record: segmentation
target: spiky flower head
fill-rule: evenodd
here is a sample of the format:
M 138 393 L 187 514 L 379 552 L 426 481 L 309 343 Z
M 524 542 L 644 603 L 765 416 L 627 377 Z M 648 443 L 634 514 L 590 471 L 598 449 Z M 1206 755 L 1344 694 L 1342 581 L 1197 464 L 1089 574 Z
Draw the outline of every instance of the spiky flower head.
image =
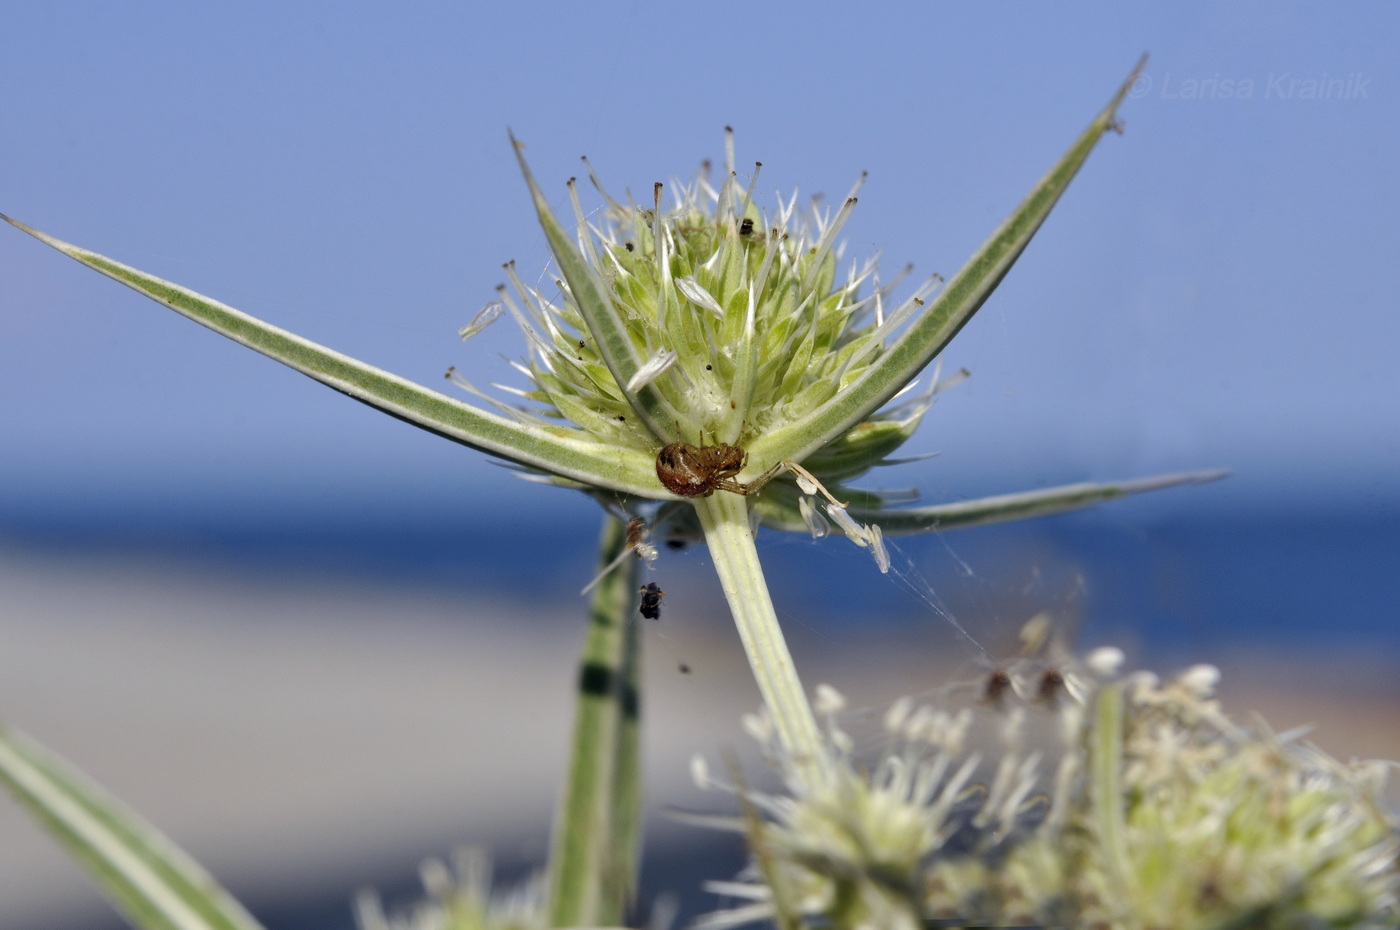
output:
M 492 889 L 492 861 L 482 849 L 466 847 L 455 854 L 450 865 L 438 859 L 425 860 L 418 871 L 427 896 L 405 907 L 386 910 L 376 892 L 365 889 L 355 899 L 355 915 L 359 930 L 543 930 L 549 925 L 542 877 L 536 876 L 519 885 L 501 890 Z
M 976 708 L 899 701 L 884 718 L 886 748 L 869 767 L 856 758 L 855 742 L 837 722 L 842 702 L 829 690 L 823 699 L 830 759 L 825 778 L 795 777 L 793 766 L 763 720 L 749 725 L 784 778 L 785 791 L 770 793 L 739 787 L 747 816 L 704 821 L 748 834 L 754 863 L 737 881 L 711 884 L 712 889 L 744 903 L 710 915 L 701 925 L 716 929 L 767 919 L 786 927 L 813 920 L 835 928 L 915 928 L 960 919 L 990 926 L 1233 928 L 1394 927 L 1400 919 L 1400 864 L 1395 823 L 1381 805 L 1384 763 L 1342 764 L 1314 747 L 1232 723 L 1211 695 L 1217 672 L 1201 665 L 1164 684 L 1151 674 L 1116 675 L 1117 650 L 1103 650 L 1063 671 L 1077 686 L 1029 703 L 983 702 Z M 1026 724 L 1049 714 L 1061 744 L 1046 755 L 1027 749 Z M 1001 747 L 987 756 L 968 750 L 979 725 L 997 730 Z M 697 781 L 716 783 L 699 764 Z
M 716 182 L 707 164 L 689 183 L 655 184 L 650 203 L 621 202 L 607 193 L 590 167 L 589 174 L 604 203 L 597 211 L 585 211 L 575 180 L 568 185 L 577 228 L 567 250 L 551 241 L 564 274 L 545 289 L 526 283 L 510 263 L 505 267 L 511 284 L 461 332 L 467 338 L 506 311 L 526 335 L 530 354 L 521 368 L 531 387 L 517 394 L 534 405 L 491 403 L 519 421 L 554 429 L 566 421 L 593 442 L 651 457 L 672 443 L 737 449 L 733 464 L 720 473 L 740 484 L 779 463 L 757 459 L 766 439 L 809 421 L 878 363 L 893 335 L 926 303 L 943 279 L 932 275 L 896 304 L 891 295 L 908 272 L 881 283 L 875 259 L 842 264 L 839 234 L 855 207 L 859 181 L 833 211 L 816 198 L 802 206 L 796 193 L 767 211 L 756 194 L 761 164 L 744 180 L 734 165 L 733 136 L 728 132 L 724 172 Z M 833 485 L 861 474 L 886 457 L 911 435 L 941 384 L 936 378 L 906 401 L 871 414 L 803 458 L 809 476 Z M 796 486 L 789 482 L 784 491 L 769 495 L 763 512 L 802 523 Z M 653 491 L 656 499 L 673 499 L 674 486 L 659 478 Z M 475 392 L 470 383 L 454 372 L 455 382 Z

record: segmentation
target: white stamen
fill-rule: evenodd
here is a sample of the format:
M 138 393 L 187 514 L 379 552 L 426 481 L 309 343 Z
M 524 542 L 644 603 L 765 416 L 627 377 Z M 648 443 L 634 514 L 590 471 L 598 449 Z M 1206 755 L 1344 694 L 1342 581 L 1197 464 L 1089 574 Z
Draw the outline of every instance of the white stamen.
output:
M 587 169 L 590 181 L 594 187 L 604 198 L 607 202 L 609 207 L 616 212 L 624 212 L 626 209 L 623 205 L 610 196 L 602 184 L 587 156 L 582 156 L 582 160 Z
M 814 709 L 819 715 L 830 716 L 842 712 L 847 705 L 846 699 L 842 694 L 829 684 L 824 683 L 817 685 L 814 703 Z
M 378 893 L 371 889 L 362 889 L 355 896 L 353 906 L 356 925 L 364 930 L 389 930 L 389 924 Z
M 535 400 L 529 392 L 516 387 L 495 382 L 491 382 L 490 386 L 505 393 L 520 397 L 527 400 Z
M 769 274 L 771 270 L 775 256 L 780 250 L 777 246 L 780 236 L 778 229 L 772 229 L 764 237 L 765 253 L 763 261 L 752 282 L 753 289 L 760 293 L 764 292 Z
M 795 476 L 800 489 L 806 494 L 811 495 L 820 494 L 836 508 L 845 508 L 846 504 L 838 500 L 808 471 L 802 466 L 792 460 L 783 460 L 782 465 Z
M 966 740 L 973 721 L 973 715 L 970 708 L 963 708 L 950 721 L 947 731 L 942 737 L 942 746 L 944 751 L 957 754 L 963 752 Z
M 827 514 L 853 543 L 863 548 L 868 547 L 868 535 L 866 529 L 855 521 L 843 508 L 826 505 Z
M 708 765 L 703 755 L 696 754 L 691 760 L 690 771 L 692 779 L 697 788 L 707 791 L 711 784 Z
M 808 269 L 800 285 L 800 291 L 809 292 L 821 269 L 826 255 L 836 243 L 836 237 L 852 213 L 857 203 L 857 198 L 852 194 L 844 202 L 829 226 L 823 229 L 814 254 L 810 257 Z M 852 190 L 857 191 L 866 177 L 864 172 Z
M 929 705 L 919 705 L 905 721 L 903 735 L 908 742 L 918 742 L 930 739 L 935 725 L 935 713 Z
M 674 350 L 662 349 L 657 352 L 635 372 L 626 385 L 626 390 L 630 393 L 636 392 L 653 381 L 657 377 L 672 366 L 676 362 L 677 354 Z
M 562 340 L 562 335 L 554 321 L 554 310 L 537 288 L 527 285 L 519 276 L 515 262 L 511 261 L 503 266 L 509 280 L 524 302 L 525 309 L 537 325 L 545 329 L 556 344 Z
M 896 700 L 886 713 L 883 722 L 886 731 L 892 734 L 899 734 L 913 706 L 912 698 L 905 696 Z
M 867 526 L 872 554 L 881 573 L 888 573 L 891 565 L 889 554 L 883 540 L 883 535 L 880 525 L 871 523 Z
M 1015 778 L 1004 801 L 1000 806 L 998 815 L 1001 831 L 1008 831 L 1014 826 L 1017 813 L 1024 801 L 1036 787 L 1036 771 L 1040 758 L 1040 753 L 1032 753 L 1023 761 L 1016 773 Z
M 747 734 L 756 741 L 766 745 L 772 740 L 774 729 L 771 720 L 765 715 L 750 713 L 744 715 L 741 719 L 741 726 Z
M 502 302 L 498 301 L 489 304 L 479 312 L 469 323 L 458 330 L 459 337 L 464 341 L 477 334 L 501 316 L 504 306 Z
M 933 823 L 944 819 L 967 783 L 972 777 L 981 761 L 980 754 L 974 753 L 967 758 L 945 785 L 937 801 L 930 810 L 928 816 Z
M 1124 664 L 1125 656 L 1122 650 L 1116 647 L 1100 647 L 1090 652 L 1085 659 L 1085 665 L 1095 676 L 1105 679 L 1110 679 L 1116 677 Z
M 1206 664 L 1199 664 L 1187 669 L 1178 677 L 1178 682 L 1196 697 L 1203 699 L 1208 698 L 1213 694 L 1221 676 L 1219 669 L 1212 665 Z
M 527 310 L 522 310 L 520 306 L 505 287 L 501 286 L 498 291 L 506 308 L 511 314 L 526 337 L 528 342 L 542 360 L 557 351 L 556 347 L 542 336 L 531 322 L 527 316 Z
M 535 426 L 539 425 L 538 417 L 532 417 L 527 411 L 504 402 L 482 391 L 466 378 L 453 365 L 446 373 L 446 377 L 453 385 L 478 397 L 497 410 L 523 424 Z
M 597 270 L 603 267 L 599 259 L 593 237 L 588 234 L 588 223 L 579 197 L 576 180 L 571 178 L 567 185 L 568 191 L 576 222 L 576 238 L 581 246 L 587 261 L 587 267 L 591 275 L 596 279 L 598 274 Z
M 814 539 L 825 538 L 830 532 L 830 523 L 816 508 L 809 496 L 803 496 L 798 499 L 799 510 L 808 531 Z
M 931 389 L 931 393 L 935 395 L 950 389 L 961 383 L 969 378 L 971 374 L 970 370 L 964 367 L 946 378 L 940 379 L 935 375 L 934 383 Z
M 419 869 L 420 880 L 430 897 L 442 901 L 446 900 L 451 897 L 454 891 L 454 883 L 450 871 L 442 861 L 430 857 L 422 862 Z
M 874 330 L 869 338 L 871 346 L 882 345 L 895 330 L 926 304 L 928 300 L 944 281 L 941 275 L 934 274 L 909 297 Z
M 717 300 L 692 277 L 675 278 L 675 284 L 678 290 L 692 303 L 710 312 L 720 319 L 724 319 L 724 312 Z
M 999 734 L 1004 747 L 1010 755 L 1014 755 L 1023 744 L 1026 718 L 1025 707 L 1014 707 L 1007 713 L 1002 722 Z
M 754 169 L 744 195 L 742 203 L 739 208 L 736 215 L 736 220 L 743 220 L 747 215 L 752 202 L 753 192 L 761 172 L 762 162 L 755 162 Z

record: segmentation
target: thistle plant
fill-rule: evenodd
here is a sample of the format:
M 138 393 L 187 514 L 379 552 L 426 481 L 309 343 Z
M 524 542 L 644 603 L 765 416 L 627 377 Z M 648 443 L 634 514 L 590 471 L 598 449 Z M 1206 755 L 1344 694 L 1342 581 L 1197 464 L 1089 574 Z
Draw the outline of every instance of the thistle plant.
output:
M 381 410 L 538 474 L 630 508 L 660 501 L 666 520 L 696 522 L 703 533 L 764 700 L 789 748 L 818 762 L 817 729 L 779 629 L 753 543 L 754 521 L 785 530 L 825 531 L 810 495 L 848 538 L 871 549 L 883 567 L 883 533 L 939 529 L 1064 510 L 1150 488 L 1219 476 L 1214 472 L 1102 485 L 1078 485 L 949 506 L 890 510 L 879 497 L 844 485 L 890 455 L 912 433 L 940 385 L 937 381 L 890 408 L 980 307 L 1020 254 L 1104 133 L 1117 128 L 1116 110 L 1130 84 L 1126 83 L 1010 217 L 946 285 L 935 275 L 898 304 L 890 296 L 900 279 L 880 284 L 872 261 L 840 270 L 838 234 L 857 203 L 854 189 L 833 215 L 798 211 L 795 198 L 765 215 L 753 195 L 758 173 L 741 186 L 731 152 L 717 190 L 702 177 L 679 189 L 668 211 L 660 183 L 650 206 L 623 205 L 609 198 L 601 226 L 591 224 L 572 181 L 568 188 L 577 226 L 572 235 L 558 220 L 513 139 L 524 178 L 561 276 L 556 299 L 528 286 L 507 265 L 518 299 L 507 290 L 461 331 L 467 337 L 508 309 L 528 338 L 530 389 L 519 392 L 534 411 L 482 395 L 456 368 L 448 376 L 489 402 L 490 410 L 453 399 L 299 337 L 177 285 L 9 221 L 79 261 L 190 318 Z M 755 495 L 763 483 L 785 467 L 791 473 Z
M 654 187 L 648 203 L 619 202 L 587 168 L 603 207 L 590 214 L 575 181 L 568 184 L 573 230 L 559 220 L 512 137 L 520 168 L 559 273 L 549 289 L 532 288 L 508 263 L 509 286 L 459 332 L 465 340 L 507 313 L 521 326 L 529 352 L 519 368 L 528 381 L 506 400 L 480 391 L 463 368 L 449 369 L 450 381 L 486 405 L 464 402 L 297 336 L 188 289 L 8 220 L 43 242 L 197 322 L 403 421 L 510 462 L 535 480 L 583 490 L 608 508 L 579 681 L 573 752 L 548 868 L 534 917 L 494 922 L 475 871 L 458 921 L 444 904 L 412 926 L 621 924 L 633 888 L 640 789 L 636 750 L 639 707 L 636 558 L 652 555 L 647 533 L 703 537 L 755 676 L 775 745 L 798 792 L 818 794 L 849 775 L 847 762 L 818 723 L 782 636 L 754 543 L 757 526 L 822 535 L 834 530 L 871 553 L 880 571 L 889 568 L 885 534 L 943 529 L 1067 510 L 1146 490 L 1219 477 L 1214 471 L 1103 484 L 1079 484 L 944 506 L 906 507 L 848 484 L 890 457 L 917 427 L 937 393 L 963 377 L 919 379 L 1007 273 L 1102 136 L 1119 128 L 1115 114 L 1131 78 L 956 275 L 930 277 L 897 300 L 904 274 L 883 282 L 873 261 L 843 264 L 840 233 L 855 206 L 859 182 L 834 211 L 799 207 L 796 195 L 765 211 L 759 193 L 760 166 L 741 176 L 728 133 L 722 177 Z M 96 791 L 85 789 L 18 737 L 0 755 L 0 776 L 84 859 L 116 900 L 143 927 L 248 927 L 246 915 L 220 909 L 197 893 L 212 885 L 189 864 L 169 865 L 165 840 Z M 370 908 L 366 926 L 382 924 Z

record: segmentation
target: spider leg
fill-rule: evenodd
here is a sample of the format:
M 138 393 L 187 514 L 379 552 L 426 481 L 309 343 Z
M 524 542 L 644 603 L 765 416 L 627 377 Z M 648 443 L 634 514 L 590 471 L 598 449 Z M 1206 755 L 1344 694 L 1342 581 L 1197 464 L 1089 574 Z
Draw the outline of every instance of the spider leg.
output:
M 771 467 L 765 472 L 745 486 L 744 494 L 754 494 L 761 490 L 768 483 L 782 470 L 786 467 L 786 462 L 780 461 Z
M 717 478 L 713 481 L 715 490 L 720 490 L 746 496 L 752 493 L 752 485 L 746 485 L 731 478 Z
M 811 473 L 796 462 L 791 460 L 784 460 L 779 464 L 797 477 L 799 488 L 805 493 L 811 495 L 819 493 L 827 499 L 835 507 L 843 509 L 847 507 L 847 503 L 837 500 Z

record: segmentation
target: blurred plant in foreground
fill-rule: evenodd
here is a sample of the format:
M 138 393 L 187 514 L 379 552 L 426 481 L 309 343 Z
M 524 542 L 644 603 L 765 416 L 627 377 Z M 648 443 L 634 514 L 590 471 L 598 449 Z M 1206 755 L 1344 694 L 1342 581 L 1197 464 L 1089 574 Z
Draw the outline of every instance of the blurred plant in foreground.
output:
M 714 883 L 711 889 L 745 903 L 703 918 L 696 926 L 716 930 L 765 918 L 783 927 L 906 928 L 976 925 L 1195 930 L 1209 928 L 1395 927 L 1400 919 L 1400 841 L 1382 802 L 1387 763 L 1341 763 L 1315 747 L 1228 719 L 1212 695 L 1218 674 L 1211 666 L 1196 666 L 1165 684 L 1149 672 L 1119 676 L 1122 652 L 1105 647 L 1064 668 L 1044 668 L 1009 692 L 990 682 L 979 709 L 899 700 L 884 717 L 885 746 L 874 760 L 864 759 L 838 721 L 845 703 L 832 688 L 819 689 L 831 764 L 819 783 L 802 777 L 762 716 L 748 722 L 786 786 L 776 794 L 736 786 L 747 816 L 700 820 L 747 834 L 754 862 L 740 881 Z M 974 721 L 997 726 L 1000 746 L 984 754 L 967 748 Z M 1060 746 L 1029 748 L 1027 727 L 1053 731 Z M 703 764 L 696 763 L 697 782 L 717 785 Z M 1010 692 L 1030 695 L 1033 707 Z

